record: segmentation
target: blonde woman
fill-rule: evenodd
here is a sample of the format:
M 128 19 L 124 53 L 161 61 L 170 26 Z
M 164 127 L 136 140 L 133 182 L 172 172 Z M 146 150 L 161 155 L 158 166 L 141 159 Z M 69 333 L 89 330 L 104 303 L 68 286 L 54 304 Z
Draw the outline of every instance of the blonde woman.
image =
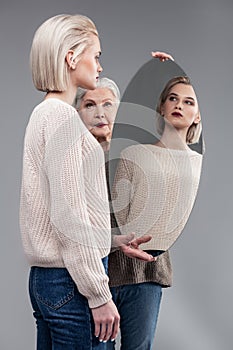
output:
M 24 143 L 23 166 L 20 212 L 20 221 L 23 246 L 31 268 L 29 283 L 31 301 L 37 325 L 37 350 L 83 349 L 89 350 L 99 346 L 100 342 L 115 338 L 119 328 L 119 314 L 112 300 L 106 272 L 106 258 L 110 249 L 110 223 L 103 153 L 101 147 L 84 126 L 77 112 L 72 106 L 78 87 L 95 90 L 102 68 L 99 62 L 101 50 L 97 29 L 90 19 L 81 15 L 57 15 L 44 22 L 37 30 L 33 39 L 30 58 L 33 81 L 36 88 L 45 93 L 42 102 L 34 108 L 27 126 Z

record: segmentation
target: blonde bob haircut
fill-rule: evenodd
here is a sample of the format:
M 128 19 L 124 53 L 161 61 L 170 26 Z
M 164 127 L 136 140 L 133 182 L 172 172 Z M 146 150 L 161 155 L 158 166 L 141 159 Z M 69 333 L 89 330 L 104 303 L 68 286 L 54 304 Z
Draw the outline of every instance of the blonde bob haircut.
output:
M 61 92 L 66 90 L 69 82 L 69 67 L 66 61 L 66 56 L 69 50 L 73 50 L 74 52 L 73 59 L 77 57 L 77 61 L 80 60 L 82 54 L 87 47 L 91 45 L 91 35 L 99 36 L 94 23 L 88 17 L 81 15 L 73 15 L 63 14 L 52 17 L 47 20 L 39 27 L 35 33 L 32 44 L 30 55 L 30 63 L 32 74 L 33 83 L 38 90 L 47 92 L 52 91 L 57 91 Z
M 156 128 L 159 135 L 161 136 L 164 130 L 164 126 L 165 124 L 164 119 L 161 115 L 161 109 L 167 98 L 171 90 L 175 85 L 179 84 L 183 84 L 192 86 L 190 79 L 186 76 L 180 76 L 172 78 L 168 81 L 160 95 L 157 105 L 156 110 L 157 114 L 156 123 Z M 187 132 L 186 139 L 186 143 L 189 144 L 193 144 L 198 142 L 200 138 L 202 127 L 201 121 L 198 123 L 193 123 L 189 128 Z

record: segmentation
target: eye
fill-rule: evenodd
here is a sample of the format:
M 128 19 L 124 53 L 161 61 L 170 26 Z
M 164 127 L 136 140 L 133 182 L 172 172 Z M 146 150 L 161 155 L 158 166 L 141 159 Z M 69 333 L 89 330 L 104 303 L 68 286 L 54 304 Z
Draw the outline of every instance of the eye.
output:
M 95 106 L 94 105 L 92 102 L 88 102 L 85 104 L 85 108 L 87 109 L 91 109 Z
M 190 100 L 186 100 L 185 103 L 191 106 L 195 105 L 194 104 L 194 102 Z
M 107 108 L 108 108 L 112 107 L 112 103 L 110 101 L 106 101 L 103 106 Z
M 178 99 L 174 96 L 170 96 L 169 99 L 169 101 L 176 101 Z

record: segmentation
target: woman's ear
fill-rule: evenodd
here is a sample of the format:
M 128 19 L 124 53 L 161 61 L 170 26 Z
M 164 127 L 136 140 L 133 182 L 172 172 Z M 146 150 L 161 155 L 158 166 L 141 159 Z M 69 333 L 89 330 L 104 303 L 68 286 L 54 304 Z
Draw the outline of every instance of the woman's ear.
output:
M 194 120 L 194 124 L 198 124 L 201 120 L 200 112 L 199 111 Z
M 76 68 L 76 64 L 74 60 L 74 52 L 73 50 L 69 50 L 67 54 L 66 55 L 66 61 L 70 69 L 74 69 Z

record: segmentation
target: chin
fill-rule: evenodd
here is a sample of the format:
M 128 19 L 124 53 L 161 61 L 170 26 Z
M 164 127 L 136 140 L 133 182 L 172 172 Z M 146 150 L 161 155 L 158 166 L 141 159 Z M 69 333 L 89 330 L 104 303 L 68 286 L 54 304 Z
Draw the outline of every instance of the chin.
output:
M 109 132 L 105 132 L 101 130 L 93 130 L 92 133 L 94 137 L 99 138 L 107 138 L 109 134 Z
M 96 89 L 97 85 L 97 81 L 95 79 L 94 83 L 92 80 L 92 82 L 88 82 L 82 86 L 81 87 L 87 90 L 92 90 Z
M 107 138 L 108 134 L 109 133 L 103 133 L 99 132 L 101 133 L 96 132 L 95 135 L 97 137 L 103 138 Z

